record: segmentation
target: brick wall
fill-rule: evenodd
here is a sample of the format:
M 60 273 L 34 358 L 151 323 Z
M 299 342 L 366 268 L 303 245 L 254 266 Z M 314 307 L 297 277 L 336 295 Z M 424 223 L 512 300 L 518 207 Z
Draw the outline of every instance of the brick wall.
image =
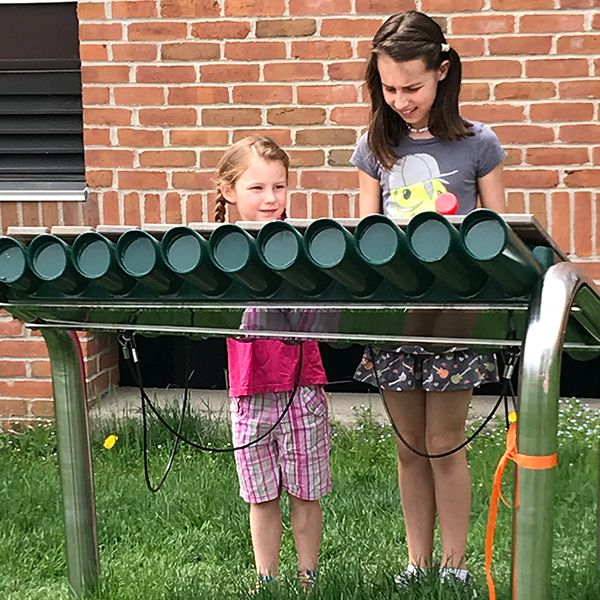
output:
M 294 217 L 356 216 L 357 174 L 347 161 L 369 115 L 361 84 L 372 35 L 388 14 L 417 7 L 442 21 L 451 44 L 460 52 L 464 63 L 463 115 L 492 125 L 507 150 L 506 179 L 510 211 L 534 213 L 560 245 L 600 281 L 600 123 L 600 17 L 597 0 L 269 0 L 108 0 L 79 2 L 87 177 L 91 192 L 86 204 L 0 203 L 0 229 L 10 225 L 185 222 L 212 219 L 214 199 L 212 179 L 217 158 L 230 143 L 253 132 L 266 132 L 288 149 L 293 161 L 289 214 Z M 4 384 L 14 375 L 0 370 L 0 415 Z

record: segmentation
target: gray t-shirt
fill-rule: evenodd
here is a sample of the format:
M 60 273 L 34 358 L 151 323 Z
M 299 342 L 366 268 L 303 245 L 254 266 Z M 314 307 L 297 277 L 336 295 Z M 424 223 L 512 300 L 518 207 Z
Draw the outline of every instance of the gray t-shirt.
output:
M 506 155 L 492 129 L 478 122 L 473 122 L 472 131 L 474 135 L 455 141 L 444 141 L 437 138 L 421 139 L 403 138 L 395 149 L 398 160 L 390 171 L 378 163 L 369 148 L 366 134 L 361 137 L 351 158 L 351 163 L 372 177 L 379 180 L 382 191 L 383 214 L 392 218 L 409 218 L 420 212 L 436 210 L 435 201 L 440 194 L 451 191 L 459 201 L 458 214 L 467 214 L 477 207 L 477 179 L 486 175 L 505 159 Z

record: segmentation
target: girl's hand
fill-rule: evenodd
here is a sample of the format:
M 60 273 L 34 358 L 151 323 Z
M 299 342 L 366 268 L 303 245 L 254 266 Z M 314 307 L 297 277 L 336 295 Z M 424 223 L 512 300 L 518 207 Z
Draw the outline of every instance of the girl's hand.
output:
M 506 208 L 505 189 L 503 181 L 503 168 L 501 163 L 488 174 L 478 179 L 478 189 L 480 201 L 482 206 L 498 213 L 506 213 Z

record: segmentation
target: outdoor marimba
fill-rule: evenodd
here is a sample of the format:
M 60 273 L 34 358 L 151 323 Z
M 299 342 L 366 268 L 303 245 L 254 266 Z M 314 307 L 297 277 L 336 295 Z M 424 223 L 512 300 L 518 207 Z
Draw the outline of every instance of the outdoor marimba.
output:
M 231 337 L 242 339 L 273 338 L 398 346 L 403 343 L 495 349 L 510 347 L 521 349 L 518 434 L 518 451 L 531 457 L 556 454 L 560 364 L 563 348 L 577 357 L 600 352 L 600 299 L 593 286 L 564 255 L 531 215 L 499 215 L 483 209 L 461 218 L 424 213 L 406 222 L 395 222 L 376 214 L 360 220 L 292 220 L 275 222 L 211 225 L 82 228 L 58 227 L 48 230 L 13 228 L 0 241 L 0 280 L 1 306 L 44 335 L 51 359 L 70 586 L 78 597 L 95 587 L 99 575 L 94 496 L 84 376 L 75 330 Z M 521 502 L 514 512 L 512 597 L 519 600 L 546 600 L 549 596 L 555 468 L 537 469 L 518 467 L 517 491 Z

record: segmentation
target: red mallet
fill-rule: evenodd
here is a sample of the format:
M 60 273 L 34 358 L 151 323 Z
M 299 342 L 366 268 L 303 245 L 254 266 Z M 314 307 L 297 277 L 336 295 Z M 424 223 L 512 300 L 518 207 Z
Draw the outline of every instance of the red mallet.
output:
M 436 212 L 443 215 L 452 215 L 457 213 L 459 205 L 457 197 L 452 193 L 446 192 L 439 195 L 436 199 Z

